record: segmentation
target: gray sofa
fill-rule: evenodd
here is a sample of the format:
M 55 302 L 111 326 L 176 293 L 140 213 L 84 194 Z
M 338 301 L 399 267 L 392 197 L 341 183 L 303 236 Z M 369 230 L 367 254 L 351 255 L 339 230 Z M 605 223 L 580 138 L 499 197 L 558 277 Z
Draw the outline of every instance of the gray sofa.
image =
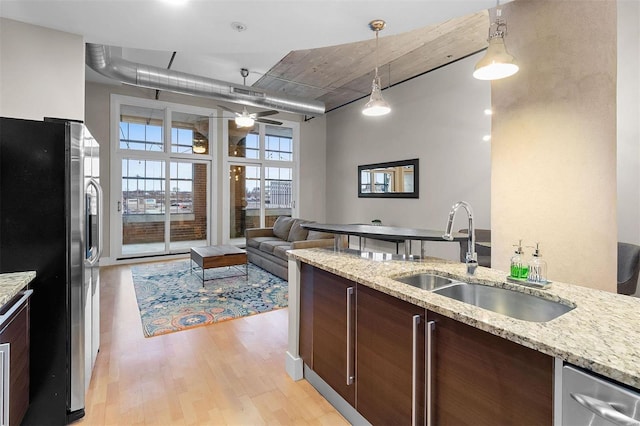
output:
M 284 216 L 279 216 L 275 222 L 273 228 L 253 228 L 245 230 L 247 257 L 248 261 L 288 281 L 288 263 L 287 250 L 317 247 L 330 247 L 334 245 L 333 234 L 307 230 L 299 226 L 304 223 L 312 223 L 312 221 Z

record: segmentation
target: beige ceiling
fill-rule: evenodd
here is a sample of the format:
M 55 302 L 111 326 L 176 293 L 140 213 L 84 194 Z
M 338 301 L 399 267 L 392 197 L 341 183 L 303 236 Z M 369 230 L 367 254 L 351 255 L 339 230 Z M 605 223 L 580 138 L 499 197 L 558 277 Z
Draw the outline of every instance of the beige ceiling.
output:
M 298 97 L 325 101 L 327 112 L 370 94 L 376 59 L 375 48 L 375 35 L 371 31 L 371 40 L 328 47 L 292 51 L 281 60 L 257 81 L 253 86 L 272 92 L 282 92 Z M 383 29 L 379 34 L 379 71 L 383 88 L 391 86 L 440 67 L 486 48 L 489 23 L 489 16 L 486 10 L 438 24 L 395 35 L 385 37 Z

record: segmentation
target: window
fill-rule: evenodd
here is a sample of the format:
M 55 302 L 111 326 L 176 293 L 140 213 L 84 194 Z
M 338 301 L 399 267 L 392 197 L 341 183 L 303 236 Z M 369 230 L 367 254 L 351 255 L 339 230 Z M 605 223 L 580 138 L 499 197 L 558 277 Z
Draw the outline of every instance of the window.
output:
M 163 133 L 164 111 L 156 109 L 140 107 L 126 106 L 121 106 L 120 121 L 120 149 L 163 152 Z
M 278 216 L 295 216 L 296 173 L 295 150 L 298 126 L 293 123 L 276 126 L 256 122 L 252 128 L 238 128 L 232 119 L 225 120 L 228 151 L 227 169 L 229 174 L 229 184 L 225 186 L 225 209 L 227 213 L 224 218 L 225 238 L 239 242 L 244 238 L 245 230 L 251 228 L 272 226 Z
M 266 126 L 266 135 L 265 139 L 266 145 L 265 154 L 265 158 L 269 160 L 288 161 L 293 161 L 292 134 L 292 128 L 284 128 L 273 126 Z
M 119 200 L 117 212 L 112 213 L 112 249 L 117 258 L 188 252 L 190 248 L 209 245 L 211 240 L 210 230 L 212 206 L 211 198 L 212 160 L 210 153 L 215 146 L 210 140 L 216 136 L 213 118 L 217 111 L 114 95 L 112 106 L 114 121 L 113 126 L 119 130 L 117 139 L 112 145 L 112 170 L 120 170 L 120 174 L 114 173 L 111 180 L 112 199 Z

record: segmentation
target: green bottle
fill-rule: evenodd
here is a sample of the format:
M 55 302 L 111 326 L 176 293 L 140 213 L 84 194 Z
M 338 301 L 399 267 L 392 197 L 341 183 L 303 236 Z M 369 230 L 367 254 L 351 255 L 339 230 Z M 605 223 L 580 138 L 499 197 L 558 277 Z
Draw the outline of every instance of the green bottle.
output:
M 515 254 L 511 259 L 510 266 L 510 277 L 518 279 L 526 279 L 528 275 L 528 266 L 526 261 L 525 263 L 522 247 L 522 240 L 519 240 L 518 244 L 513 246 L 516 247 Z

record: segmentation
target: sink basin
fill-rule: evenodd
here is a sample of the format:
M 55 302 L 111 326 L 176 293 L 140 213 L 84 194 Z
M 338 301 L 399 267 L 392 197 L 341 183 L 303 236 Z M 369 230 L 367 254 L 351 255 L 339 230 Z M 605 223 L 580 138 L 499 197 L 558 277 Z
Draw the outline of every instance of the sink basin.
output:
M 574 309 L 572 307 L 531 295 L 507 289 L 467 283 L 456 283 L 446 287 L 434 290 L 433 293 L 448 297 L 517 319 L 534 322 L 547 322 Z
M 411 285 L 418 288 L 430 291 L 446 286 L 448 286 L 457 281 L 453 279 L 429 273 L 421 273 L 417 274 L 399 278 L 395 278 L 395 280 Z

